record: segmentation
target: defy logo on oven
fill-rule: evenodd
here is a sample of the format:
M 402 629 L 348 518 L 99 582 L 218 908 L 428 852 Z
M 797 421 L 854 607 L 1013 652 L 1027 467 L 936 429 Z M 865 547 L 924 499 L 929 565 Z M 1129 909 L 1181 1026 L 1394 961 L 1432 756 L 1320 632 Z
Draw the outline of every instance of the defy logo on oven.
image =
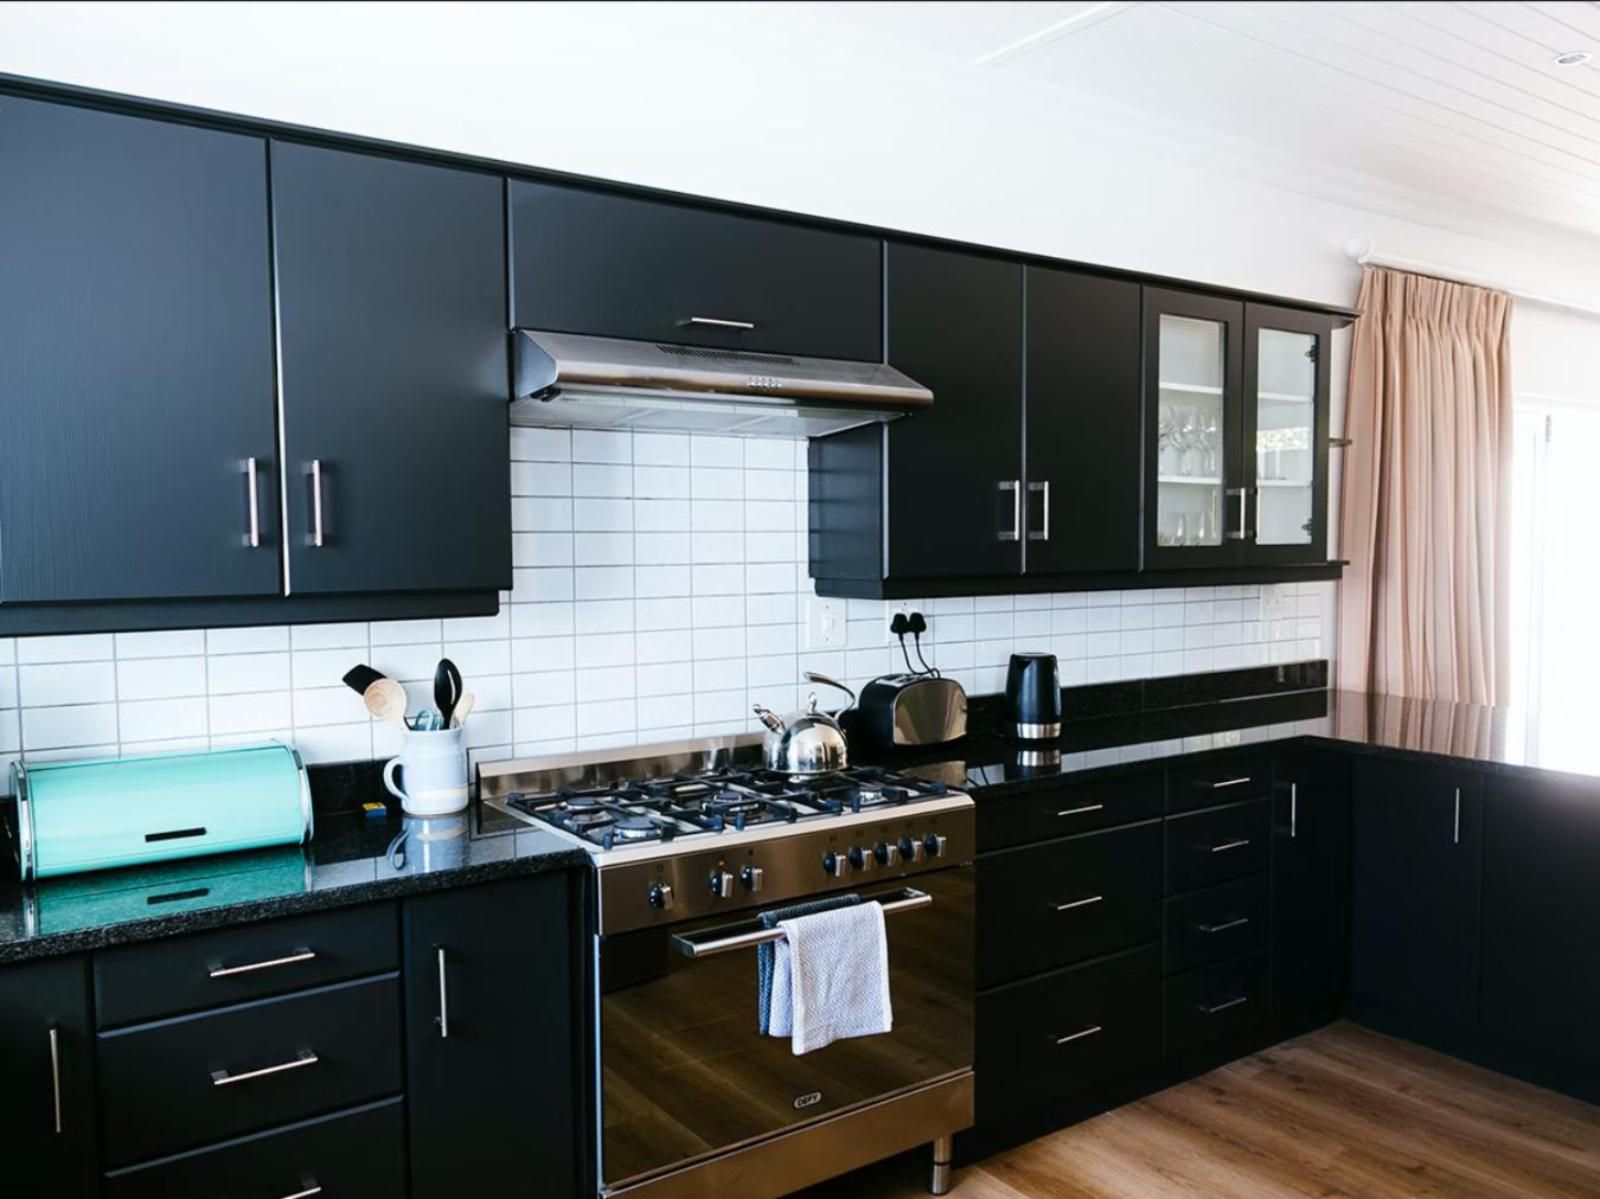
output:
M 819 1090 L 797 1096 L 792 1103 L 795 1110 L 802 1110 L 821 1102 L 823 1095 Z

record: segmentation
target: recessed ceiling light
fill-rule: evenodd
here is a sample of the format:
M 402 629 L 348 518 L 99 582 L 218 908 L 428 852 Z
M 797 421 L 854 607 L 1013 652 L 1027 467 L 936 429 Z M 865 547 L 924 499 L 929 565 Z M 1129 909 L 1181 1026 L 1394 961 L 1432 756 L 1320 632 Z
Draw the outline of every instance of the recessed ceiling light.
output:
M 1553 60 L 1556 65 L 1565 67 L 1587 64 L 1593 57 L 1592 52 L 1582 51 L 1560 53 Z

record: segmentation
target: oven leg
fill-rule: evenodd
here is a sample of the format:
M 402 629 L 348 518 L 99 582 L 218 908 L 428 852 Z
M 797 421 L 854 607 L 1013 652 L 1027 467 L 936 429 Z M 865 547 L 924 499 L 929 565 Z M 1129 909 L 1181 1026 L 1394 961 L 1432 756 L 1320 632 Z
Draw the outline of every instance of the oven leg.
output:
M 929 1188 L 931 1194 L 938 1196 L 947 1194 L 951 1186 L 952 1137 L 948 1136 L 938 1137 L 932 1144 L 933 1160 L 931 1180 Z

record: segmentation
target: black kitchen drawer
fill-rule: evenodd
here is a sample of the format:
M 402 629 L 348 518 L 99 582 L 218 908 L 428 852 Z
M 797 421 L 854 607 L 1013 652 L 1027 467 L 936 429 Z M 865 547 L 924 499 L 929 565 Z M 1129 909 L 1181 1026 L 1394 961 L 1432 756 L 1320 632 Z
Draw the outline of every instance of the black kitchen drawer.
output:
M 391 903 L 349 910 L 316 914 L 100 952 L 94 960 L 98 1026 L 104 1028 L 235 1003 L 398 968 L 397 915 Z
M 1175 765 L 1168 769 L 1167 811 L 1180 812 L 1269 796 L 1272 778 L 1272 760 L 1270 754 L 1246 754 L 1206 760 L 1197 764 Z
M 518 327 L 730 349 L 882 361 L 881 242 L 875 238 L 552 184 L 515 181 L 510 184 L 513 323 Z M 749 328 L 691 321 L 736 322 Z
M 983 802 L 978 809 L 977 835 L 979 852 L 1026 843 L 1062 837 L 1156 817 L 1162 813 L 1164 777 L 1160 769 L 1045 788 Z
M 1165 903 L 1164 951 L 1166 973 L 1176 973 L 1242 955 L 1265 946 L 1268 917 L 1268 877 L 1264 874 L 1169 899 Z
M 1154 945 L 979 995 L 977 1002 L 976 1070 L 978 1123 L 986 1124 L 1021 1109 L 1114 1082 L 1155 1064 L 1162 1054 L 1160 952 Z
M 979 857 L 977 864 L 978 910 L 978 986 L 986 987 L 1158 939 L 1161 926 L 1161 824 L 1152 822 Z
M 341 1199 L 394 1199 L 405 1194 L 403 1101 L 393 1098 L 352 1111 L 303 1122 L 107 1175 L 104 1193 L 107 1199 L 169 1199 L 173 1196 L 225 1196 L 229 1199 L 282 1199 L 286 1196 L 322 1194 Z
M 1167 893 L 1172 894 L 1196 889 L 1265 871 L 1269 856 L 1270 806 L 1264 799 L 1176 817 L 1166 821 Z
M 111 1165 L 123 1165 L 360 1103 L 401 1091 L 400 996 L 397 975 L 390 975 L 99 1034 L 98 1049 L 106 1156 Z M 287 1069 L 241 1077 L 287 1065 Z
M 1174 1056 L 1215 1044 L 1252 1029 L 1266 1018 L 1268 1002 L 1268 957 L 1264 953 L 1203 968 L 1167 979 L 1165 986 L 1167 1055 Z

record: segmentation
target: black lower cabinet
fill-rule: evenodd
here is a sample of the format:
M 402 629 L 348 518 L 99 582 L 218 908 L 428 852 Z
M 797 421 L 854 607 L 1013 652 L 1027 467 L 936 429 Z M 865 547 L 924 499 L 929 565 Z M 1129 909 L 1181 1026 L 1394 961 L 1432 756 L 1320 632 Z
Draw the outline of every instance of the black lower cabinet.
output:
M 173 1196 L 310 1196 L 322 1194 L 360 1199 L 397 1199 L 405 1194 L 404 1128 L 402 1099 L 396 1097 L 354 1109 L 108 1174 L 104 1192 L 106 1199 L 168 1199 Z
M 0 1088 L 0 1140 L 7 1148 L 0 1161 L 9 1194 L 69 1197 L 96 1195 L 97 1144 L 95 1127 L 93 1049 L 86 964 L 80 956 L 0 969 L 0 1063 L 4 1067 Z
M 1272 865 L 1271 1012 L 1276 1026 L 1286 1033 L 1302 1031 L 1330 1021 L 1340 1014 L 1348 993 L 1351 878 L 1351 803 L 1349 763 L 1337 753 L 1307 751 L 1281 759 L 1276 768 L 1277 787 L 1272 804 Z
M 1235 1040 L 1257 1028 L 1266 1018 L 1268 993 L 1268 959 L 1264 953 L 1213 965 L 1167 979 L 1165 990 L 1166 1049 L 1169 1059 L 1232 1044 Z
M 1591 1091 L 1600 1069 L 1600 955 L 1594 927 L 1600 872 L 1600 781 L 1546 775 L 1535 777 L 1496 777 L 1489 781 L 1484 820 L 1481 1025 L 1483 1034 L 1502 1045 L 1530 1048 L 1588 1074 Z
M 1357 762 L 1353 783 L 1352 1001 L 1355 1015 L 1402 1034 L 1424 1026 L 1467 1033 L 1476 1028 L 1478 1014 L 1482 831 L 1482 776 L 1468 770 L 1411 761 L 1370 759 Z
M 555 874 L 497 882 L 408 899 L 404 906 L 403 929 L 411 1194 L 414 1199 L 468 1195 L 574 1196 L 578 1185 L 576 1121 L 581 1110 L 573 1015 L 572 913 L 567 875 Z

